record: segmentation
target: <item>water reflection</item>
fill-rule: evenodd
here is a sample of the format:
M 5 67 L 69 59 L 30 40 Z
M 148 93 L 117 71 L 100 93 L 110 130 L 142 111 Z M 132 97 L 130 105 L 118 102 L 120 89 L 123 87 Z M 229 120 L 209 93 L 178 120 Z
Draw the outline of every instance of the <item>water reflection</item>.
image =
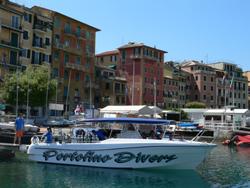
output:
M 209 187 L 209 186 L 196 171 L 188 170 L 130 170 L 108 169 L 84 167 L 70 166 L 47 164 L 42 164 L 30 162 L 27 160 L 16 160 L 14 163 L 13 168 L 7 168 L 9 169 L 7 173 L 2 173 L 2 168 L 0 171 L 1 185 L 2 183 L 3 176 L 8 176 L 9 181 L 5 181 L 3 182 L 6 187 L 14 187 L 17 181 L 19 183 L 19 187 L 93 187 L 97 188 L 128 187 L 141 187 L 145 188 L 150 187 L 195 187 Z
M 240 187 L 250 187 L 250 148 L 231 147 L 223 146 L 219 145 L 218 147 L 213 150 L 205 161 L 198 170 L 201 174 L 201 176 L 205 178 L 214 187 L 233 187 L 231 186 Z

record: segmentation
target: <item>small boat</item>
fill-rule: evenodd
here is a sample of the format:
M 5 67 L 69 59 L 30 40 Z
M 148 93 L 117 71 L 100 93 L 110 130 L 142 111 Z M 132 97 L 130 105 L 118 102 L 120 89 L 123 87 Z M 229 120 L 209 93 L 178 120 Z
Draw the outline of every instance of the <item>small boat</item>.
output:
M 217 144 L 193 141 L 172 139 L 172 140 L 164 138 L 169 122 L 168 120 L 139 118 L 99 118 L 97 119 L 85 119 L 80 123 L 88 123 L 99 124 L 100 127 L 107 127 L 111 129 L 110 136 L 112 136 L 112 127 L 118 124 L 123 127 L 130 127 L 133 125 L 134 130 L 130 129 L 131 128 L 124 129 L 114 138 L 109 138 L 105 140 L 101 140 L 89 143 L 89 139 L 85 139 L 85 143 L 53 143 L 49 144 L 45 143 L 40 143 L 37 138 L 32 138 L 32 143 L 29 147 L 27 152 L 30 160 L 44 163 L 48 163 L 72 165 L 108 168 L 123 168 L 127 169 L 148 168 L 188 169 L 195 169 L 203 160 L 212 148 L 213 149 Z M 163 131 L 161 137 L 157 139 L 145 138 L 141 136 L 142 131 L 139 126 L 152 127 L 152 131 L 159 127 L 163 127 Z
M 243 146 L 245 147 L 250 146 L 250 135 L 235 135 L 232 139 L 223 141 L 222 144 L 225 145 L 232 145 L 239 146 Z

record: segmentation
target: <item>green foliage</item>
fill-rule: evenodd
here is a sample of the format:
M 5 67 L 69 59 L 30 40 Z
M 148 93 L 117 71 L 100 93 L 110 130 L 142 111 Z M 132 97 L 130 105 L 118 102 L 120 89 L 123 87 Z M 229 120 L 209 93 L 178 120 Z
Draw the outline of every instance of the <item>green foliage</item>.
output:
M 34 67 L 30 66 L 23 72 L 19 72 L 5 75 L 3 86 L 2 90 L 1 90 L 3 98 L 4 98 L 7 104 L 16 105 L 17 87 L 18 85 L 18 101 L 19 105 L 26 105 L 27 101 L 27 92 L 29 88 L 29 106 L 45 106 L 46 100 L 47 85 L 49 84 L 49 88 L 48 99 L 52 98 L 55 94 L 56 86 L 56 80 L 48 80 L 49 78 L 48 67 L 44 66 L 38 66 Z
M 206 108 L 206 105 L 204 103 L 200 102 L 190 102 L 186 104 L 185 107 L 188 108 Z
M 188 113 L 182 110 L 181 111 L 181 120 L 187 120 L 188 118 Z

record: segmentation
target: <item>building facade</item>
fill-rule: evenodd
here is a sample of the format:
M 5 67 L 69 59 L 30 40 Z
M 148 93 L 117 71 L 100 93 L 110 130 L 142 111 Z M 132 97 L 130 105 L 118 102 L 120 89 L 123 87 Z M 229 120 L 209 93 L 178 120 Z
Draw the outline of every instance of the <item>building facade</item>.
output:
M 243 72 L 241 68 L 234 64 L 225 62 L 216 62 L 218 63 L 209 64 L 209 66 L 214 68 L 220 71 L 223 71 L 225 76 L 224 79 L 223 83 L 223 87 L 224 87 L 222 92 L 224 95 L 224 105 L 220 104 L 219 103 L 219 108 L 225 105 L 228 106 L 234 106 L 238 108 L 244 108 L 242 109 L 248 108 L 248 79 L 243 74 Z M 218 92 L 218 96 L 220 94 L 219 90 Z
M 16 71 L 17 69 L 21 69 L 20 57 L 21 45 L 21 39 L 23 31 L 22 23 L 23 17 L 23 12 L 21 8 L 14 3 L 12 3 L 6 0 L 1 0 L 0 3 L 0 76 L 3 80 L 4 75 L 8 72 L 11 71 Z
M 247 77 L 248 81 L 248 109 L 250 106 L 250 71 L 247 71 L 242 74 L 246 77 Z
M 56 101 L 50 101 L 53 102 L 64 104 L 65 113 L 72 112 L 76 105 L 80 104 L 87 108 L 93 107 L 94 94 L 95 88 L 94 68 L 95 58 L 95 48 L 96 32 L 100 30 L 91 26 L 69 17 L 60 13 L 39 7 L 32 7 L 44 15 L 48 16 L 53 20 L 52 39 L 52 60 L 51 69 L 50 69 L 52 78 L 54 78 L 58 80 L 56 99 Z
M 95 78 L 96 85 L 98 85 L 98 88 L 96 88 L 95 95 L 95 107 L 98 108 L 102 108 L 108 105 L 125 105 L 126 103 L 126 84 L 127 82 L 125 77 L 120 77 L 116 75 L 116 71 L 113 69 L 106 67 L 108 66 L 98 65 L 97 63 L 95 70 L 96 71 Z
M 180 69 L 180 65 L 178 63 L 172 62 L 165 62 L 164 65 L 164 108 L 167 109 L 173 109 L 184 108 L 186 103 L 187 98 L 188 100 L 187 93 L 187 79 L 189 75 L 190 74 Z
M 201 63 L 197 61 L 189 61 L 181 64 L 181 69 L 191 74 L 191 76 L 187 78 L 187 96 L 188 94 L 187 101 L 193 102 L 191 101 L 198 101 L 204 103 L 209 108 L 215 108 L 217 104 L 216 103 L 216 74 L 215 69 L 205 64 Z

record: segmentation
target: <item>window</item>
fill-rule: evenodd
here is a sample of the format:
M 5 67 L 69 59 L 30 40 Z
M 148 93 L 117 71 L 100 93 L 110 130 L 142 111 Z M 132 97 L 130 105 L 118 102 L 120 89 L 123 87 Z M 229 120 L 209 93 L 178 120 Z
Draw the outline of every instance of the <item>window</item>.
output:
M 206 85 L 204 85 L 204 91 L 206 91 Z
M 54 25 L 56 28 L 60 28 L 60 19 L 61 18 L 55 17 L 54 21 Z
M 66 86 L 64 86 L 64 97 L 67 97 L 68 93 L 68 87 Z
M 210 100 L 213 101 L 213 96 L 210 96 Z
M 211 78 L 211 82 L 213 82 L 214 78 L 212 76 Z
M 79 36 L 81 35 L 81 29 L 79 25 L 76 29 L 76 35 Z
M 28 40 L 29 39 L 28 35 L 28 31 L 24 31 L 23 34 L 23 38 L 24 40 Z
M 79 57 L 76 57 L 76 64 L 81 64 L 81 57 L 77 56 Z
M 120 92 L 120 84 L 119 83 L 115 83 L 115 92 Z
M 50 62 L 50 55 L 48 55 L 44 54 L 43 57 L 43 61 L 48 62 Z
M 41 56 L 42 55 L 38 52 L 32 51 L 32 64 L 40 64 Z
M 211 91 L 213 91 L 213 86 L 211 86 Z
M 206 76 L 204 76 L 204 81 L 206 81 Z
M 78 81 L 80 80 L 80 73 L 78 71 L 75 75 L 75 80 Z
M 206 95 L 203 95 L 203 99 L 206 100 Z
M 122 50 L 122 59 L 125 60 L 126 58 L 126 51 L 124 50 Z
M 198 76 L 195 76 L 195 80 L 198 80 Z
M 25 12 L 24 15 L 24 20 L 27 22 L 31 23 L 32 21 L 32 15 Z
M 65 33 L 71 33 L 71 27 L 70 23 L 65 23 L 64 29 Z
M 64 64 L 69 63 L 69 55 L 67 54 L 65 54 L 64 59 L 64 63 L 66 63 Z
M 57 68 L 53 68 L 52 76 L 54 77 L 54 78 L 59 76 L 59 73 Z
M 54 54 L 54 59 L 57 60 L 59 59 L 60 53 L 59 51 L 55 51 Z
M 15 16 L 12 16 L 12 27 L 19 29 L 19 17 Z
M 90 39 L 91 37 L 91 35 L 89 31 L 86 31 L 86 39 Z
M 67 39 L 64 41 L 64 45 L 67 47 L 71 46 L 70 45 L 70 41 L 71 40 Z
M 21 52 L 20 56 L 22 57 L 29 58 L 30 58 L 30 50 L 28 49 L 22 49 Z
M 77 40 L 76 47 L 77 49 L 81 49 L 81 41 L 79 40 Z
M 68 70 L 65 70 L 64 73 L 64 79 L 69 79 L 69 74 Z
M 110 84 L 108 83 L 105 84 L 105 89 L 108 90 L 110 89 Z
M 45 40 L 45 45 L 49 46 L 50 44 L 50 39 L 46 37 Z

